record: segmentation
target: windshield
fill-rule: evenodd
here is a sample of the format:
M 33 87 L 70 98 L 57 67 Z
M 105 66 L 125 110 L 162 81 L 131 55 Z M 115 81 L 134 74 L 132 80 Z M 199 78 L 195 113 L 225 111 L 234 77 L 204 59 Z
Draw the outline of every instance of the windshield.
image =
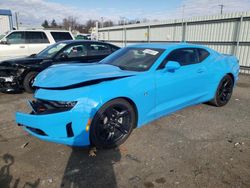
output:
M 100 63 L 103 63 L 113 65 L 118 67 L 123 70 L 136 71 L 146 71 L 150 69 L 150 68 L 162 53 L 165 50 L 161 49 L 139 48 L 136 48 L 129 47 L 121 49 L 112 55 L 102 60 Z
M 65 43 L 56 43 L 46 48 L 42 51 L 36 55 L 36 57 L 41 58 L 50 58 L 52 57 L 64 47 L 68 44 Z

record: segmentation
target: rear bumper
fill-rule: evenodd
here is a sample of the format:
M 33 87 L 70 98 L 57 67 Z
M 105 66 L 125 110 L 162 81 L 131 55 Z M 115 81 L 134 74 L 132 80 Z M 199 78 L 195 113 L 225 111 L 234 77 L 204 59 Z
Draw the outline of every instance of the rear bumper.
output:
M 83 117 L 81 114 L 72 111 L 68 111 L 64 112 L 42 115 L 38 115 L 28 114 L 17 112 L 16 115 L 16 121 L 19 126 L 23 126 L 25 131 L 29 132 L 32 135 L 42 140 L 62 144 L 73 146 L 86 146 L 90 145 L 89 136 L 89 132 L 85 130 L 87 125 L 88 119 Z

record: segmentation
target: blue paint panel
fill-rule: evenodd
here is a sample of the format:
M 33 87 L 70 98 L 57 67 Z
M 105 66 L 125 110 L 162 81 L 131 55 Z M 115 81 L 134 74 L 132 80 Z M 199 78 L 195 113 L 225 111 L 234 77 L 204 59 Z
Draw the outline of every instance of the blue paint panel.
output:
M 227 74 L 231 73 L 236 81 L 238 79 L 239 69 L 238 61 L 236 57 L 223 55 L 206 47 L 184 43 L 179 44 L 141 44 L 133 46 L 135 48 L 156 48 L 165 50 L 148 71 L 143 72 L 127 71 L 121 70 L 114 66 L 103 64 L 95 64 L 61 65 L 53 66 L 40 73 L 36 78 L 34 85 L 41 88 L 37 90 L 34 97 L 38 99 L 57 101 L 77 101 L 77 103 L 69 112 L 56 113 L 45 115 L 34 115 L 19 113 L 15 114 L 17 123 L 44 131 L 49 136 L 41 136 L 25 128 L 26 131 L 43 140 L 70 145 L 75 145 L 80 146 L 89 145 L 89 132 L 85 131 L 88 119 L 92 119 L 98 110 L 107 102 L 116 98 L 126 98 L 134 102 L 138 112 L 138 128 L 151 121 L 185 107 L 209 101 L 214 97 L 216 90 L 221 79 Z M 201 63 L 192 65 L 182 66 L 173 72 L 163 69 L 157 70 L 158 67 L 170 52 L 177 48 L 197 47 L 206 49 L 211 55 Z M 67 87 L 67 86 L 104 78 L 110 78 L 113 77 L 124 77 L 116 79 L 78 87 L 76 88 L 54 89 L 60 87 Z M 72 128 L 75 137 L 67 137 L 66 125 L 71 122 Z

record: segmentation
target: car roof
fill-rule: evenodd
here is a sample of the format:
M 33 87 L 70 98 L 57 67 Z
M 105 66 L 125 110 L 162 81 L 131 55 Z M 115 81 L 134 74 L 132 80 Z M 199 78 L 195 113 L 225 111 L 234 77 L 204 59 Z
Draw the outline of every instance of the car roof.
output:
M 57 43 L 64 43 L 68 44 L 79 43 L 99 43 L 108 44 L 114 46 L 115 46 L 115 45 L 108 43 L 100 41 L 92 40 L 63 40 L 65 41 L 60 41 Z
M 71 32 L 67 30 L 50 30 L 36 29 L 20 29 L 18 30 L 13 30 L 10 32 L 21 32 L 19 31 L 24 32 Z
M 189 47 L 193 47 L 206 49 L 206 47 L 201 45 L 189 43 L 183 42 L 179 42 L 181 43 L 145 43 L 133 45 L 128 46 L 130 47 L 143 48 L 147 48 L 164 49 L 176 48 L 183 47 L 181 48 Z

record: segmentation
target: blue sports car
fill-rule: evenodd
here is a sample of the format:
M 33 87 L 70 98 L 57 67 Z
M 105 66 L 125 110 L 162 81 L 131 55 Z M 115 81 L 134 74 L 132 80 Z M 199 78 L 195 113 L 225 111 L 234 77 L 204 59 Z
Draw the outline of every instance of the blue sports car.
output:
M 32 112 L 28 114 L 17 112 L 16 117 L 17 124 L 21 126 L 31 134 L 43 140 L 75 146 L 81 146 L 94 145 L 98 147 L 107 148 L 115 147 L 123 143 L 129 136 L 134 128 L 140 127 L 156 119 L 191 105 L 208 102 L 216 106 L 223 106 L 229 101 L 232 94 L 234 85 L 238 79 L 239 69 L 238 61 L 236 57 L 222 54 L 203 46 L 185 43 L 175 44 L 149 44 L 151 43 L 131 46 L 119 50 L 98 63 L 90 64 L 67 64 L 54 65 L 45 70 L 38 75 L 35 80 L 34 85 L 37 89 L 34 95 L 34 100 L 29 102 Z

